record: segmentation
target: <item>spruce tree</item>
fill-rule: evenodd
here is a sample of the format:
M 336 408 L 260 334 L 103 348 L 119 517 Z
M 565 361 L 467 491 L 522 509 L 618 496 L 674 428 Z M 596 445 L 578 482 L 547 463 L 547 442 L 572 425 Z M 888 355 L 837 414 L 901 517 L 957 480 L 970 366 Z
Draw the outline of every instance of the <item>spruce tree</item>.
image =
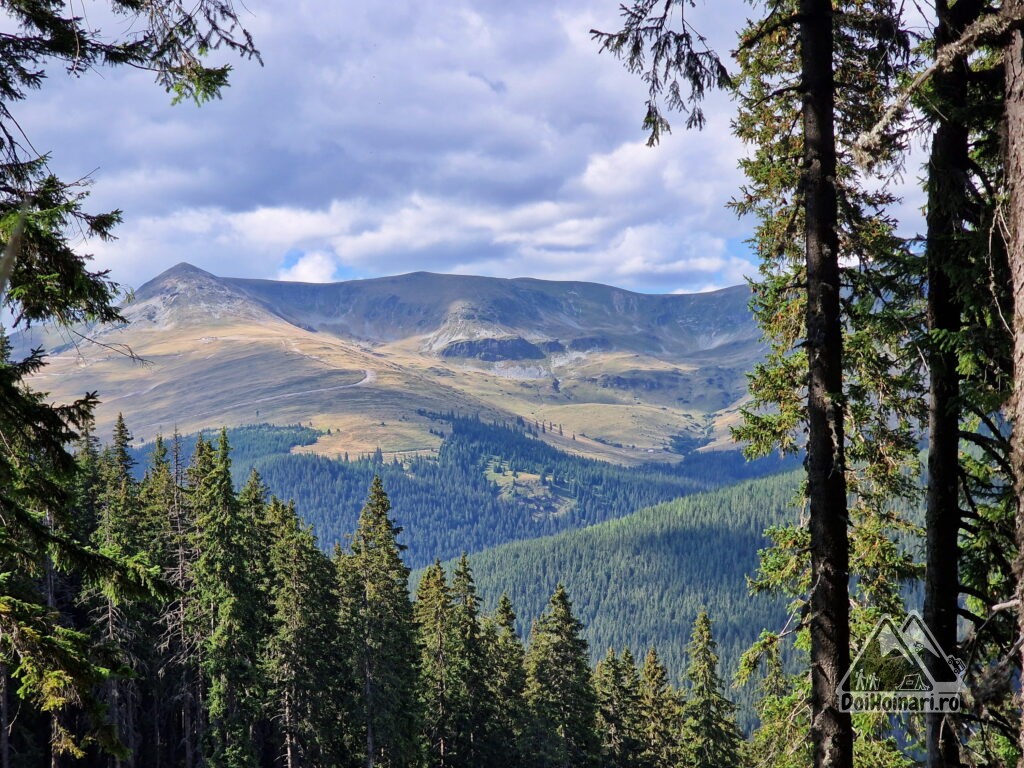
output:
M 492 706 L 482 765 L 488 768 L 507 768 L 525 765 L 524 740 L 527 733 L 529 716 L 525 695 L 526 687 L 525 652 L 520 638 L 516 631 L 516 617 L 507 594 L 503 594 L 499 600 L 495 614 L 484 621 L 483 634 L 486 651 L 486 692 Z
M 682 756 L 680 739 L 681 729 L 682 699 L 668 682 L 668 674 L 655 649 L 651 647 L 646 655 L 640 676 L 639 691 L 640 722 L 642 727 L 642 748 L 640 764 L 646 768 L 654 768 L 679 765 Z
M 601 739 L 601 765 L 607 768 L 639 768 L 643 765 L 642 756 L 644 745 L 640 682 L 633 658 L 627 648 L 620 658 L 611 647 L 604 658 L 597 665 L 594 672 L 594 686 L 597 698 L 597 730 Z
M 452 673 L 454 738 L 453 747 L 454 759 L 451 764 L 460 768 L 478 768 L 484 760 L 485 742 L 494 702 L 486 695 L 486 680 L 485 676 L 486 654 L 481 632 L 479 599 L 467 555 L 463 553 L 452 575 L 451 582 L 451 607 Z
M 334 766 L 343 764 L 342 746 L 337 736 L 342 724 L 342 692 L 338 686 L 337 669 L 342 660 L 337 657 L 334 644 L 338 633 L 338 609 L 335 599 L 335 579 L 330 560 L 320 551 L 310 530 L 300 522 L 293 505 L 286 505 L 274 498 L 267 508 L 266 519 L 273 536 L 268 561 L 271 574 L 272 603 L 271 634 L 264 648 L 263 666 L 268 685 L 267 707 L 279 733 L 271 756 L 281 756 L 283 768 L 303 766 Z
M 191 502 L 192 493 L 185 490 L 186 479 L 193 488 L 201 482 L 212 466 L 209 444 L 201 437 L 197 442 L 192 466 L 185 468 L 180 435 L 176 430 L 172 438 L 170 468 L 173 482 L 168 489 L 170 496 L 165 500 L 169 535 L 167 559 L 163 577 L 176 589 L 172 598 L 164 604 L 159 618 L 161 659 L 158 675 L 171 681 L 171 699 L 174 703 L 173 724 L 174 744 L 180 744 L 182 768 L 193 768 L 198 762 L 204 718 L 201 710 L 204 687 L 199 663 L 203 626 L 198 608 L 199 591 L 195 585 L 196 546 L 199 539 L 195 530 L 195 509 Z
M 140 765 L 159 765 L 170 761 L 176 749 L 180 732 L 175 711 L 171 703 L 177 700 L 179 677 L 163 674 L 168 661 L 167 646 L 162 642 L 165 628 L 164 614 L 172 598 L 148 602 L 140 607 L 141 630 L 139 652 L 145 674 L 140 676 L 140 736 L 136 752 L 136 762 Z M 174 544 L 169 511 L 179 490 L 172 465 L 172 458 L 162 437 L 158 436 L 143 478 L 139 485 L 139 517 L 137 521 L 142 548 L 149 562 L 165 579 L 171 565 L 171 555 Z
M 125 599 L 111 582 L 100 582 L 84 593 L 96 632 L 96 639 L 120 665 L 104 686 L 103 699 L 114 736 L 124 747 L 124 755 L 113 755 L 110 760 L 110 765 L 133 767 L 139 743 L 140 695 L 138 680 L 148 652 L 139 639 L 145 637 L 146 613 L 142 606 Z M 113 432 L 113 442 L 100 454 L 97 526 L 92 537 L 98 551 L 115 561 L 132 560 L 140 565 L 149 565 L 143 549 L 142 508 L 138 484 L 133 475 L 134 462 L 129 452 L 131 436 L 122 415 L 118 413 Z
M 583 625 L 573 614 L 571 603 L 563 585 L 559 584 L 552 596 L 545 612 L 534 622 L 525 659 L 527 678 L 526 696 L 531 718 L 527 746 L 529 758 L 537 768 L 592 768 L 597 765 L 600 753 L 600 741 L 596 731 L 597 703 L 590 672 L 587 641 L 582 637 Z
M 121 212 L 90 213 L 83 210 L 82 183 L 63 181 L 52 172 L 49 154 L 41 155 L 20 129 L 15 107 L 46 83 L 47 74 L 66 68 L 77 76 L 103 66 L 129 65 L 153 72 L 161 85 L 178 96 L 202 101 L 216 96 L 227 83 L 228 66 L 206 64 L 208 51 L 223 44 L 248 57 L 258 55 L 230 4 L 203 1 L 191 9 L 174 2 L 133 3 L 114 0 L 98 12 L 130 17 L 120 34 L 100 33 L 85 14 L 45 0 L 3 6 L 5 30 L 0 75 L 3 109 L 0 118 L 0 241 L 0 314 L 8 328 L 21 329 L 40 322 L 66 328 L 77 323 L 124 322 L 117 305 L 120 291 L 104 271 L 89 269 L 89 258 L 71 241 L 89 237 L 110 238 Z M 84 533 L 71 533 L 82 524 L 71 502 L 76 489 L 75 464 L 68 448 L 88 425 L 97 399 L 94 393 L 62 405 L 52 405 L 29 386 L 29 377 L 44 368 L 44 350 L 36 349 L 23 359 L 11 360 L 5 329 L 0 328 L 0 430 L 4 449 L 0 453 L 0 504 L 4 519 L 0 542 L 0 574 L 0 609 L 0 686 L 8 693 L 8 672 L 15 679 L 19 698 L 32 704 L 21 711 L 23 722 L 31 718 L 31 709 L 54 712 L 76 703 L 94 715 L 94 696 L 112 663 L 89 652 L 87 633 L 75 631 L 33 582 L 37 569 L 71 576 L 70 582 L 104 583 L 110 593 L 141 595 L 154 587 L 150 571 L 139 563 L 123 563 L 97 554 Z M 68 732 L 55 730 L 49 750 L 55 764 L 62 754 L 80 754 L 80 740 Z M 10 743 L 0 738 L 0 763 L 10 762 Z M 91 740 L 108 746 L 107 738 L 92 733 Z
M 452 765 L 456 726 L 452 700 L 457 696 L 455 681 L 455 645 L 453 641 L 451 596 L 444 572 L 438 560 L 425 570 L 417 591 L 414 612 L 417 627 L 420 664 L 419 692 L 427 766 L 442 768 Z
M 687 685 L 686 698 L 682 712 L 682 739 L 684 754 L 683 765 L 687 768 L 718 768 L 722 766 L 743 766 L 742 738 L 734 718 L 736 707 L 722 692 L 723 684 L 718 671 L 717 645 L 712 636 L 710 619 L 705 611 L 701 611 L 695 621 L 688 649 Z
M 208 764 L 217 768 L 246 768 L 257 763 L 250 729 L 258 711 L 258 648 L 263 639 L 257 633 L 263 619 L 263 603 L 251 566 L 255 545 L 252 527 L 243 516 L 231 481 L 229 449 L 226 432 L 222 429 L 216 452 L 204 441 L 198 442 L 193 465 L 197 482 L 191 489 L 191 503 L 195 510 L 195 547 L 198 553 L 193 572 L 195 623 L 200 636 L 200 663 L 206 688 L 204 702 L 208 720 L 205 736 L 205 752 Z
M 342 642 L 349 650 L 352 675 L 355 683 L 354 722 L 355 738 L 350 747 L 367 768 L 413 768 L 420 758 L 417 686 L 418 665 L 412 604 L 408 592 L 409 570 L 400 557 L 402 546 L 396 541 L 401 530 L 390 517 L 391 505 L 378 475 L 373 481 L 353 535 L 349 552 L 336 559 L 339 583 Z

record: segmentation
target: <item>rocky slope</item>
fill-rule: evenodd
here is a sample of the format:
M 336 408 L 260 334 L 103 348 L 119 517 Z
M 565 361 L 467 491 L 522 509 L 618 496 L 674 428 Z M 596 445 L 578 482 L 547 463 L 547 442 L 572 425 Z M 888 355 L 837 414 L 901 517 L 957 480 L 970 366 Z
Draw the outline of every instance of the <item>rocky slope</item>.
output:
M 705 443 L 722 440 L 746 391 L 744 374 L 763 352 L 747 307 L 748 291 L 744 286 L 696 295 L 646 295 L 598 284 L 419 273 L 330 284 L 308 284 L 218 277 L 183 262 L 143 285 L 125 308 L 126 326 L 80 329 L 98 344 L 76 343 L 51 336 L 41 340 L 55 354 L 45 373 L 45 385 L 59 400 L 97 389 L 105 403 L 99 413 L 101 428 L 122 410 L 143 438 L 154 432 L 263 421 L 313 423 L 332 432 L 313 448 L 325 453 L 356 452 L 379 446 L 392 453 L 433 449 L 438 443 L 421 411 L 479 412 L 490 418 L 520 417 L 557 426 L 549 438 L 574 451 L 627 462 L 671 457 L 674 436 Z M 141 367 L 117 351 L 125 344 L 149 363 Z

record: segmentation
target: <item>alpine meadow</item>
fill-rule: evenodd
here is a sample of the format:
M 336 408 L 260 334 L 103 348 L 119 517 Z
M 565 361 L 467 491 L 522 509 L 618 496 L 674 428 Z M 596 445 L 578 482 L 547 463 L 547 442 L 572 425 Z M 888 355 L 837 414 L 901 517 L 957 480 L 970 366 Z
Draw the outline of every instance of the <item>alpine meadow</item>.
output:
M 1024 768 L 1024 0 L 622 0 L 452 0 L 443 4 L 202 0 L 9 0 L 0 14 L 0 768 Z

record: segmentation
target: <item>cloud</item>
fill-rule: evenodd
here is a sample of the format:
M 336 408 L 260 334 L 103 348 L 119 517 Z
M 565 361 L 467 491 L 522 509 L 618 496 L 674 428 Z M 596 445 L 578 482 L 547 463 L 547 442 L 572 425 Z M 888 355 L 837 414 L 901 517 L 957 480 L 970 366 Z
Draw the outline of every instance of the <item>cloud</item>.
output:
M 311 283 L 324 283 L 334 281 L 337 270 L 337 265 L 333 257 L 323 252 L 312 252 L 301 255 L 292 266 L 277 270 L 277 280 Z
M 705 132 L 676 131 L 654 149 L 646 147 L 641 126 L 647 89 L 612 57 L 598 54 L 589 29 L 613 29 L 619 22 L 616 3 L 468 0 L 431 4 L 402 0 L 382 4 L 251 1 L 243 20 L 261 47 L 265 67 L 215 54 L 235 67 L 224 98 L 200 108 L 173 106 L 147 73 L 126 69 L 70 78 L 55 70 L 43 89 L 15 108 L 17 116 L 41 151 L 53 150 L 53 169 L 73 179 L 93 171 L 92 208 L 125 210 L 117 241 L 86 246 L 117 280 L 135 286 L 182 259 L 220 275 L 316 280 L 355 273 L 368 276 L 415 270 L 594 280 L 652 292 L 729 285 L 753 271 L 739 242 L 749 236 L 750 223 L 737 220 L 724 206 L 742 183 L 736 160 L 745 150 L 729 131 L 734 105 L 722 94 L 709 98 Z M 725 11 L 708 2 L 693 9 L 690 18 L 726 50 L 744 10 Z

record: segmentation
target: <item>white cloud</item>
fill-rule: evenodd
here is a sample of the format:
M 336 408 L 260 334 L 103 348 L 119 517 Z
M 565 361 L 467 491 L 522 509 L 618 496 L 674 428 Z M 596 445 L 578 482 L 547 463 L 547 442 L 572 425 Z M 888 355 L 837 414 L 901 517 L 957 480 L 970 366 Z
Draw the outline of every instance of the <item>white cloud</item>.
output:
M 324 252 L 312 252 L 302 255 L 291 267 L 278 270 L 277 276 L 278 280 L 312 283 L 325 283 L 334 280 L 337 268 L 334 258 Z

